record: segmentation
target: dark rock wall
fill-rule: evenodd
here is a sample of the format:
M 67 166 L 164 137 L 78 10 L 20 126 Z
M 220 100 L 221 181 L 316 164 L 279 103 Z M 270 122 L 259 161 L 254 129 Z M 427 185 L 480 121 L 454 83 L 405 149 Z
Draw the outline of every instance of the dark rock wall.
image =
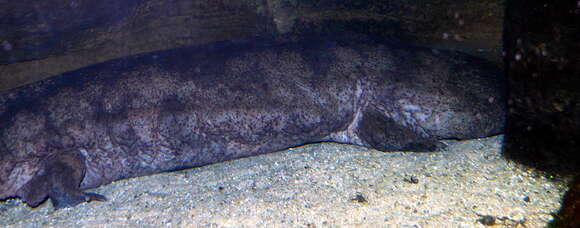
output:
M 543 171 L 554 177 L 576 175 L 575 180 L 570 183 L 570 189 L 564 198 L 563 206 L 549 227 L 580 227 L 580 181 L 580 143 L 580 57 L 580 2 L 576 0 L 555 1 L 543 0 L 537 1 L 511 0 L 507 3 L 504 38 L 506 54 L 505 59 L 508 76 L 509 97 L 508 102 L 508 118 L 504 149 L 504 154 L 519 163 L 525 164 L 532 168 Z
M 578 55 L 580 51 L 580 6 L 577 1 L 535 1 L 511 0 L 508 5 L 506 16 L 505 46 L 506 50 L 506 63 L 508 75 L 509 97 L 508 103 L 509 107 L 507 135 L 505 153 L 514 159 L 544 170 L 551 171 L 578 170 L 580 166 L 580 153 L 578 141 L 580 137 L 580 107 L 578 103 L 580 99 L 580 63 Z

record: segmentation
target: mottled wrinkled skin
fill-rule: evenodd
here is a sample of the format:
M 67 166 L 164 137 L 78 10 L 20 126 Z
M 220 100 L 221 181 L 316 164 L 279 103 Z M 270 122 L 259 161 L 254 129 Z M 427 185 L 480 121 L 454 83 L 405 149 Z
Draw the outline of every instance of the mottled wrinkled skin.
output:
M 383 151 L 433 151 L 441 145 L 437 140 L 450 138 L 465 139 L 489 136 L 502 132 L 505 114 L 502 74 L 491 65 L 481 60 L 458 53 L 376 44 L 358 44 L 346 42 L 305 42 L 288 44 L 255 46 L 225 43 L 199 47 L 183 48 L 127 57 L 88 67 L 0 94 L 0 199 L 19 197 L 31 206 L 37 206 L 49 197 L 57 209 L 92 200 L 105 200 L 103 196 L 81 191 L 120 179 L 197 166 L 275 151 L 312 142 L 332 141 L 359 145 Z

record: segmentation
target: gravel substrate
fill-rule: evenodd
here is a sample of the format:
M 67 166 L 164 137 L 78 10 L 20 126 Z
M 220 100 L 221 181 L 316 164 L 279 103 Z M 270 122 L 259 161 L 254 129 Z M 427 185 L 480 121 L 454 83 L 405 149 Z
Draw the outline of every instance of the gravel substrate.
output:
M 504 159 L 500 152 L 502 136 L 483 139 L 463 141 L 445 141 L 450 146 L 444 151 L 432 153 L 381 152 L 356 146 L 327 143 L 308 145 L 266 155 L 247 158 L 186 170 L 118 181 L 92 191 L 108 196 L 109 201 L 85 203 L 75 207 L 53 211 L 50 201 L 35 209 L 27 207 L 19 200 L 0 201 L 0 226 L 21 227 L 158 227 L 163 226 L 176 227 L 342 227 L 347 226 L 380 227 L 487 227 L 529 227 L 545 227 L 560 206 L 560 199 L 566 189 L 564 182 L 551 180 Z

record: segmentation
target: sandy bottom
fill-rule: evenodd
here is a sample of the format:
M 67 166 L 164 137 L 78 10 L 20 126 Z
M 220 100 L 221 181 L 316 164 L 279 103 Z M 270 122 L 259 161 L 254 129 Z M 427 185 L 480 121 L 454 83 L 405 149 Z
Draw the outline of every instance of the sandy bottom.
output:
M 433 153 L 413 153 L 399 152 L 385 153 L 360 147 L 330 143 L 315 144 L 290 149 L 276 153 L 231 161 L 193 169 L 119 181 L 93 190 L 108 197 L 109 202 L 94 202 L 82 204 L 76 207 L 53 211 L 50 201 L 35 209 L 28 208 L 19 200 L 10 200 L 0 203 L 0 226 L 21 227 L 126 227 L 161 227 L 348 227 L 352 226 L 369 227 L 485 227 L 493 224 L 497 227 L 545 227 L 553 218 L 552 214 L 559 209 L 561 197 L 566 190 L 565 183 L 548 179 L 503 158 L 500 152 L 502 136 L 465 141 L 446 141 L 450 146 L 444 151 Z

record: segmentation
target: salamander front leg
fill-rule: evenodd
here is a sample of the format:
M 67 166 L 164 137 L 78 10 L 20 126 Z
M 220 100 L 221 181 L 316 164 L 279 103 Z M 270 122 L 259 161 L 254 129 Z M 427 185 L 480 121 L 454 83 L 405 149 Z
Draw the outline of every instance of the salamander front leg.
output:
M 20 189 L 21 196 L 28 205 L 34 207 L 38 206 L 49 197 L 55 209 L 60 209 L 66 207 L 72 207 L 84 202 L 95 201 L 106 201 L 106 197 L 95 193 L 84 192 L 80 190 L 80 184 L 84 177 L 86 169 L 83 156 L 76 150 L 70 150 L 61 152 L 46 158 L 43 162 L 43 170 Z
M 72 207 L 84 202 L 95 201 L 106 201 L 106 197 L 97 193 L 84 192 L 80 190 L 80 184 L 85 175 L 86 169 L 83 156 L 76 150 L 66 152 L 54 157 L 47 163 L 46 172 L 46 177 L 50 185 L 49 188 L 48 196 L 51 200 L 54 208 L 58 209 L 66 207 Z

